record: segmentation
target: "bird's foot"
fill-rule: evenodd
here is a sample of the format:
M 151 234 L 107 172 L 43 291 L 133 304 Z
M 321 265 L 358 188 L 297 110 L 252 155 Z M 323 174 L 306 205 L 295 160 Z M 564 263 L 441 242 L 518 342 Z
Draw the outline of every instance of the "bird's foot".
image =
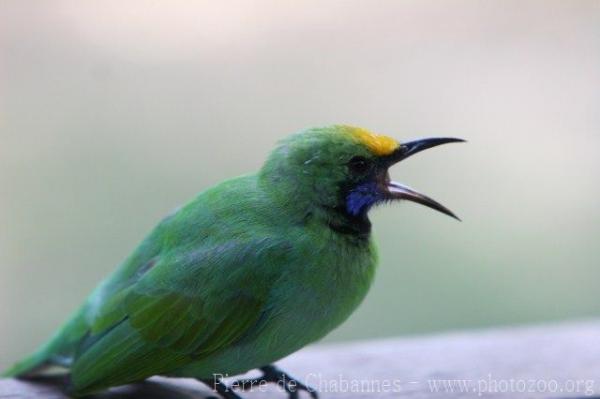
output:
M 222 399 L 243 399 L 238 395 L 232 391 L 233 390 L 220 380 L 216 378 L 211 379 L 201 379 L 202 382 L 210 387 L 221 396 Z M 218 399 L 212 397 L 210 399 Z
M 248 379 L 244 379 L 236 381 L 230 386 L 234 389 L 248 390 L 255 388 L 267 383 L 274 383 L 285 390 L 288 394 L 289 399 L 299 399 L 299 391 L 305 391 L 314 399 L 319 399 L 316 390 L 306 385 L 295 379 L 288 374 L 273 365 L 268 365 L 259 369 L 264 373 L 261 377 Z

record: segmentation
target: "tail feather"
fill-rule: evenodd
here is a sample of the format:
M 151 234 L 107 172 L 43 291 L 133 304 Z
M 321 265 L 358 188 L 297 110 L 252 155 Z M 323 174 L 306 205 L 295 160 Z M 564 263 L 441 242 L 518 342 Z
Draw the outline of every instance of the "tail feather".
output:
M 69 367 L 75 350 L 79 342 L 86 333 L 88 328 L 83 315 L 83 311 L 80 310 L 44 345 L 32 354 L 14 365 L 0 374 L 0 376 L 8 378 L 15 377 L 29 377 L 39 375 L 45 373 L 51 366 Z
M 43 348 L 15 364 L 10 368 L 4 371 L 0 376 L 8 378 L 15 377 L 24 377 L 36 375 L 40 373 L 50 365 L 47 351 Z

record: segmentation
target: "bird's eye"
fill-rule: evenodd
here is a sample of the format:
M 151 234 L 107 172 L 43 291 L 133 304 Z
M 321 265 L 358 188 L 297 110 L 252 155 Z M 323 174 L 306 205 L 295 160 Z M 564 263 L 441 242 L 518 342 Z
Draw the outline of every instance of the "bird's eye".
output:
M 363 157 L 359 156 L 355 156 L 357 157 L 354 157 L 349 161 L 348 166 L 351 172 L 355 174 L 362 174 L 366 172 L 370 167 L 368 160 Z

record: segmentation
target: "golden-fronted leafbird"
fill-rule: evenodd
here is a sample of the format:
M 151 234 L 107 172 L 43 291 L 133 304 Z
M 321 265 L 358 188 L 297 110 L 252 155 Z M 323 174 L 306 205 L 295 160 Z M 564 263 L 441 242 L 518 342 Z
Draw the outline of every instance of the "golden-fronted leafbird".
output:
M 237 394 L 215 376 L 220 375 L 238 375 L 257 368 L 263 371 L 262 377 L 233 385 L 242 389 L 256 382 L 282 382 L 291 397 L 297 397 L 299 389 L 307 390 L 315 398 L 316 393 L 274 366 L 274 362 L 323 337 L 349 317 L 364 298 L 373 280 L 377 259 L 368 213 L 372 207 L 388 201 L 405 200 L 413 201 L 455 217 L 451 211 L 432 199 L 390 179 L 388 168 L 418 152 L 442 144 L 463 141 L 455 138 L 431 138 L 401 143 L 389 137 L 355 127 L 336 125 L 305 130 L 281 141 L 259 172 L 225 181 L 199 194 L 196 198 L 160 222 L 116 271 L 99 285 L 80 308 L 48 342 L 32 355 L 5 372 L 4 376 L 27 377 L 42 373 L 51 366 L 62 366 L 68 371 L 69 390 L 73 396 L 83 396 L 106 388 L 140 381 L 155 375 L 196 378 L 208 384 L 225 398 L 239 398 Z

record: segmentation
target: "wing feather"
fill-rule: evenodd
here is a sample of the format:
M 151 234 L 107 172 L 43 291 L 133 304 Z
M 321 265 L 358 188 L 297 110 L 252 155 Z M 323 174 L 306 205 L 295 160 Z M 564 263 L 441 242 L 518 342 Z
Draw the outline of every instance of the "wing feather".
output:
M 71 370 L 74 393 L 86 394 L 106 387 L 128 383 L 159 374 L 165 374 L 176 368 L 232 345 L 255 325 L 262 315 L 269 287 L 269 270 L 274 270 L 269 263 L 285 255 L 287 246 L 279 246 L 265 239 L 258 241 L 254 240 L 234 245 L 228 244 L 162 258 L 140 280 L 109 298 L 100 309 L 91 329 L 90 344 L 80 353 Z M 254 284 L 248 284 L 255 272 L 262 276 L 261 281 Z

